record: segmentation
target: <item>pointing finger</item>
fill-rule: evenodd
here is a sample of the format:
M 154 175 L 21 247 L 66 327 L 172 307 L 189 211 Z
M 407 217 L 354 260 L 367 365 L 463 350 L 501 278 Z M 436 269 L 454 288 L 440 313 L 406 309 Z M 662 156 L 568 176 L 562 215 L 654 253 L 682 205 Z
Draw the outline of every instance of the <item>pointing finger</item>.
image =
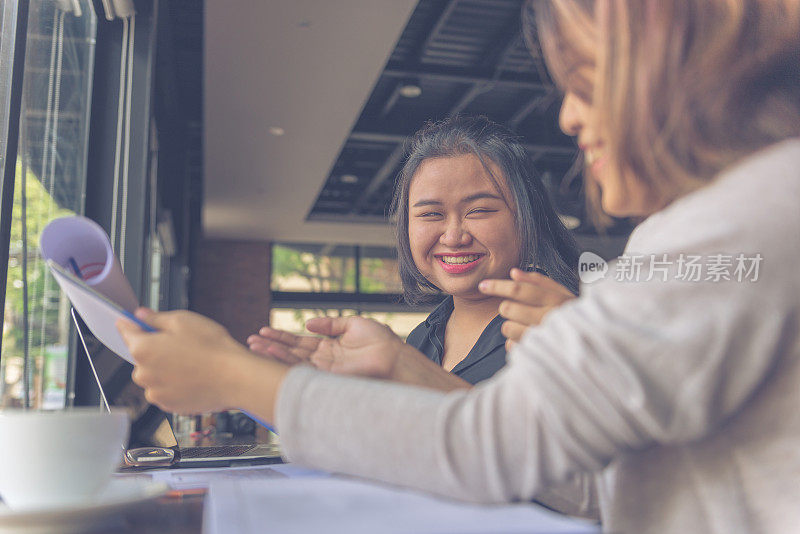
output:
M 565 296 L 566 297 L 574 297 L 575 295 L 568 289 L 553 279 L 541 273 L 535 272 L 529 272 L 516 268 L 512 268 L 510 274 L 511 279 L 516 281 L 527 282 L 531 284 L 538 285 L 542 287 Z

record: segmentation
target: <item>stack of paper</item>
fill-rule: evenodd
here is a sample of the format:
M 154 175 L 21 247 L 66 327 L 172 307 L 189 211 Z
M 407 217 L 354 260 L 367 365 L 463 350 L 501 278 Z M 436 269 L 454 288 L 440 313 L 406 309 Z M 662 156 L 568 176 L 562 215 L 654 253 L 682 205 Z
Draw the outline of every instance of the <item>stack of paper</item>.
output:
M 425 534 L 464 533 L 500 534 L 505 533 L 598 533 L 599 526 L 584 521 L 566 517 L 533 504 L 482 506 L 446 500 L 421 493 L 333 475 L 332 477 L 222 479 L 211 483 L 205 506 L 204 532 L 208 534 L 280 532 L 284 534 L 317 532 L 358 534 L 403 533 Z

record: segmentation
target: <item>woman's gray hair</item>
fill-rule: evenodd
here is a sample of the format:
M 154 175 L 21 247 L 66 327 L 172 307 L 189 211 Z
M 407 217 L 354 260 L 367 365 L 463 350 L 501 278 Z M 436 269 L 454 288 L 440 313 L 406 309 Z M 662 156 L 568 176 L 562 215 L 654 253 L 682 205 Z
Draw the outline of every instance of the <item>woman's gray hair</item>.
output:
M 427 124 L 412 137 L 408 145 L 406 161 L 396 181 L 391 208 L 391 216 L 395 229 L 400 276 L 406 301 L 412 304 L 428 303 L 438 289 L 420 273 L 413 260 L 408 236 L 409 214 L 409 191 L 411 182 L 420 165 L 427 159 L 472 154 L 479 158 L 500 192 L 504 190 L 488 163 L 494 163 L 505 179 L 511 196 L 509 205 L 515 212 L 516 229 L 520 244 L 519 267 L 525 270 L 538 270 L 566 287 L 575 294 L 578 290 L 577 268 L 579 252 L 574 238 L 561 221 L 550 202 L 543 184 L 535 174 L 533 161 L 528 151 L 513 132 L 483 116 L 458 116 Z

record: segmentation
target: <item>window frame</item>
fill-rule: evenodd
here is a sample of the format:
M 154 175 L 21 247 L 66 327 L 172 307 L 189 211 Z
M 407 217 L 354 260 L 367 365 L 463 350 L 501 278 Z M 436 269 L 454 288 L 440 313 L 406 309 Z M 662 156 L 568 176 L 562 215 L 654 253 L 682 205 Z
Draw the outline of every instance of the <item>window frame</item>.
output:
M 27 42 L 28 2 L 4 2 L 4 8 L 11 4 L 16 4 L 16 11 L 14 15 L 14 45 L 9 96 L 8 119 L 6 131 L 2 133 L 6 139 L 0 199 L 0 282 L 0 309 L 5 310 L 6 289 L 13 210 L 16 174 L 16 167 L 20 129 L 20 119 L 23 91 L 24 68 Z M 0 332 L 4 326 L 4 314 L 0 314 Z M 0 337 L 0 359 L 2 359 L 2 337 Z M 4 11 L 4 26 L 6 21 L 5 17 L 10 14 Z

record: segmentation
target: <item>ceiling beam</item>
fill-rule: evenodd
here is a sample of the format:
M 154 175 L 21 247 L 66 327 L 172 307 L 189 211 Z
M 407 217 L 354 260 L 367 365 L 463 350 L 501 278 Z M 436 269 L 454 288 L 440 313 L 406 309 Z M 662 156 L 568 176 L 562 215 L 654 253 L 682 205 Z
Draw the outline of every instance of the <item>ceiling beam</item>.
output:
M 491 84 L 475 84 L 464 92 L 458 102 L 455 103 L 448 112 L 448 116 L 453 116 L 457 115 L 462 111 L 479 95 L 491 89 Z
M 397 80 L 392 91 L 390 95 L 387 99 L 378 115 L 381 118 L 385 117 L 391 110 L 394 106 L 400 96 L 400 89 L 404 83 L 403 80 Z
M 392 152 L 386 159 L 378 171 L 374 174 L 362 193 L 350 211 L 351 214 L 357 214 L 360 209 L 364 206 L 372 195 L 385 181 L 392 173 L 402 159 L 405 153 L 405 136 L 403 142 L 399 142 Z
M 321 213 L 311 213 L 307 218 L 308 221 L 318 222 L 341 223 L 368 224 L 385 224 L 387 221 L 387 217 L 374 215 L 343 214 Z
M 516 129 L 520 123 L 528 117 L 532 113 L 537 110 L 544 108 L 552 102 L 556 94 L 555 88 L 551 88 L 548 92 L 535 96 L 517 110 L 507 122 L 507 125 L 512 129 Z
M 438 12 L 430 19 L 430 23 L 425 32 L 426 38 L 418 44 L 410 55 L 413 58 L 410 62 L 414 64 L 420 64 L 426 50 L 431 42 L 444 25 L 457 4 L 457 0 L 451 0 L 447 1 L 440 1 L 434 5 L 438 6 Z M 384 117 L 389 113 L 396 103 L 400 95 L 400 89 L 403 84 L 403 79 L 396 82 L 394 87 L 379 113 L 379 117 Z
M 365 141 L 387 143 L 404 143 L 411 134 L 407 135 L 399 134 L 392 134 L 379 132 L 353 131 L 350 135 L 349 139 L 360 141 Z M 525 148 L 534 153 L 541 153 L 544 155 L 570 155 L 574 154 L 576 149 L 572 146 L 560 145 L 524 144 Z
M 495 75 L 502 71 L 505 59 L 509 52 L 515 48 L 518 40 L 521 38 L 519 16 L 516 11 L 501 31 L 496 34 L 493 40 L 495 44 L 491 46 L 481 60 L 481 64 L 486 67 L 490 67 L 494 66 Z
M 440 66 L 434 67 L 416 66 L 412 67 L 390 63 L 383 72 L 384 76 L 397 78 L 414 77 L 437 81 L 472 84 L 481 83 L 493 83 L 499 86 L 512 86 L 521 88 L 536 89 L 548 89 L 551 85 L 536 81 L 529 75 L 517 76 L 513 78 L 493 75 L 482 71 L 459 69 L 445 69 Z
M 435 19 L 436 21 L 428 32 L 426 38 L 422 43 L 415 51 L 414 56 L 416 63 L 420 63 L 427 49 L 436 36 L 441 30 L 450 16 L 457 6 L 459 0 L 449 0 L 446 2 L 440 0 L 441 9 Z
M 348 140 L 376 143 L 392 144 L 403 143 L 407 139 L 408 135 L 386 133 L 382 132 L 352 131 L 349 136 Z

